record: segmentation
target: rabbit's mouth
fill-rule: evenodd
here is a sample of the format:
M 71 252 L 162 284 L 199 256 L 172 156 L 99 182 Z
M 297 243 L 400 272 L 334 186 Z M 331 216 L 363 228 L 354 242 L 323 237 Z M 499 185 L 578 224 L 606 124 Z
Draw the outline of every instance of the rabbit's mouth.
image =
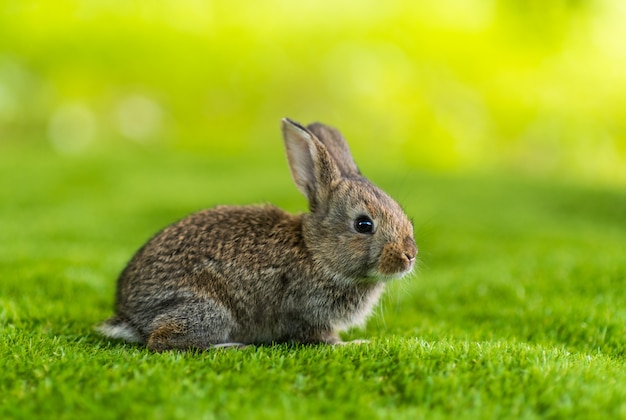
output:
M 413 271 L 415 263 L 413 261 L 408 269 L 401 271 L 393 273 L 384 273 L 375 268 L 376 269 L 371 269 L 368 273 L 367 278 L 377 281 L 381 281 L 385 282 L 400 279 L 408 275 Z

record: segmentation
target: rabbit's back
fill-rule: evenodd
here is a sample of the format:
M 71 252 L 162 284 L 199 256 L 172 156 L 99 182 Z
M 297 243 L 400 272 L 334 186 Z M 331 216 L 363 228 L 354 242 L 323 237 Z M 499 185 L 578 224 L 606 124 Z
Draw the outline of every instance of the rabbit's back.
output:
M 160 283 L 174 280 L 177 274 L 189 274 L 189 270 L 199 270 L 211 265 L 224 265 L 232 268 L 254 272 L 261 268 L 276 266 L 271 260 L 289 258 L 284 253 L 287 249 L 296 250 L 295 245 L 299 243 L 302 234 L 300 218 L 289 214 L 273 206 L 221 206 L 216 208 L 199 211 L 167 227 L 156 235 L 138 251 L 122 276 L 121 283 L 135 281 L 145 277 Z M 280 246 L 280 252 L 272 252 L 275 246 Z M 267 257 L 270 252 L 274 254 L 271 259 Z

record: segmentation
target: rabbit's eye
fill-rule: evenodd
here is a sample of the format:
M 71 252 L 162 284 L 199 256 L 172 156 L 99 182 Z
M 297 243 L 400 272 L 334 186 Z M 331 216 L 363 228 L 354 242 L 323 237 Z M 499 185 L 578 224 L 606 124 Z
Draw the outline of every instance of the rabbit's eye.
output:
M 357 217 L 354 223 L 354 227 L 357 232 L 364 234 L 373 233 L 374 227 L 374 223 L 368 216 L 362 215 Z

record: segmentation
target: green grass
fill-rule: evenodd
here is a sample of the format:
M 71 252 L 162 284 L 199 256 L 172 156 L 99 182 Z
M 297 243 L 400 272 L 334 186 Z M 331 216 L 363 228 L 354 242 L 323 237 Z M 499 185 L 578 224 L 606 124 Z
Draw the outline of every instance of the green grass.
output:
M 364 161 L 361 169 L 402 203 L 414 220 L 421 261 L 417 275 L 393 283 L 365 330 L 350 331 L 345 338 L 370 338 L 371 344 L 342 347 L 255 346 L 244 350 L 153 354 L 142 348 L 102 339 L 92 331 L 93 325 L 111 314 L 116 276 L 133 253 L 154 231 L 194 210 L 220 203 L 248 203 L 270 201 L 294 212 L 306 207 L 293 185 L 280 152 L 273 161 L 252 162 L 226 161 L 197 156 L 139 151 L 68 158 L 19 148 L 1 150 L 0 162 L 0 418 L 130 418 L 359 417 L 402 418 L 429 417 L 531 418 L 626 417 L 626 194 L 622 191 L 495 175 L 437 175 L 369 167 Z

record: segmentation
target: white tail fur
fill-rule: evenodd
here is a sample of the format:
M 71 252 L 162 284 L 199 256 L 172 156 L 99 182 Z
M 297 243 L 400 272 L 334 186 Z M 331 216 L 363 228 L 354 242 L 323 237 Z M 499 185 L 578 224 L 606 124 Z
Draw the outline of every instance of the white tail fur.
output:
M 120 339 L 129 342 L 133 343 L 137 343 L 142 341 L 137 331 L 130 325 L 126 323 L 117 321 L 107 321 L 95 328 L 101 334 L 107 337 L 115 339 Z

